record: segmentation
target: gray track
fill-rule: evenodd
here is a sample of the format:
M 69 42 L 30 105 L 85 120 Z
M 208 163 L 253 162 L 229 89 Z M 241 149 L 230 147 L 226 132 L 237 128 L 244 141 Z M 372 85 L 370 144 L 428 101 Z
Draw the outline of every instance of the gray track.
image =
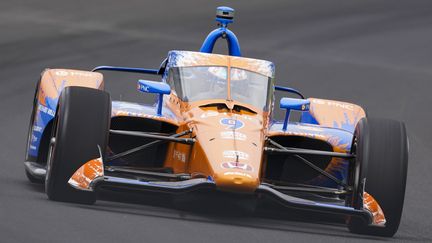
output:
M 65 67 L 89 69 L 98 65 L 123 65 L 146 67 L 157 67 L 169 49 L 197 50 L 205 36 L 214 26 L 213 16 L 217 2 L 206 3 L 200 0 L 167 2 L 159 1 L 91 1 L 84 0 L 62 1 L 14 1 L 0 2 L 0 168 L 0 242 L 73 242 L 126 242 L 204 242 L 304 242 L 369 241 L 384 240 L 350 234 L 346 229 L 333 223 L 317 224 L 302 220 L 237 215 L 181 211 L 168 207 L 155 205 L 157 201 L 138 199 L 115 195 L 99 201 L 93 207 L 47 201 L 42 187 L 29 184 L 25 178 L 23 164 L 25 141 L 34 86 L 39 74 L 44 67 Z M 249 0 L 235 3 L 237 21 L 232 28 L 238 35 L 245 55 L 274 61 L 277 66 L 277 82 L 300 89 L 308 96 L 328 98 L 354 102 L 364 106 L 372 116 L 382 116 L 405 121 L 408 127 L 411 149 L 406 201 L 401 225 L 394 241 L 432 241 L 432 211 L 430 207 L 432 199 L 431 127 L 432 49 L 432 1 L 345 1 L 253 1 Z M 129 90 L 120 98 L 139 97 L 134 90 L 137 76 L 107 75 L 109 89 Z M 115 98 L 120 97 L 116 91 Z

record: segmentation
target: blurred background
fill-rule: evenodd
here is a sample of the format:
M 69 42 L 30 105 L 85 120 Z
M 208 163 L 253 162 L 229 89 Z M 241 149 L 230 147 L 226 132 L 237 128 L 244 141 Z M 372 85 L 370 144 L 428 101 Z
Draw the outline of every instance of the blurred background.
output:
M 137 241 L 164 242 L 172 241 L 225 242 L 265 242 L 378 241 L 382 239 L 349 234 L 346 228 L 335 223 L 317 224 L 292 217 L 288 219 L 259 217 L 254 215 L 238 216 L 187 212 L 139 199 L 135 204 L 133 199 L 119 200 L 114 196 L 97 202 L 96 206 L 82 206 L 48 201 L 41 187 L 30 185 L 25 178 L 23 164 L 26 136 L 35 84 L 43 68 L 71 68 L 89 70 L 98 65 L 115 65 L 157 69 L 169 50 L 198 50 L 207 34 L 216 26 L 214 19 L 216 6 L 226 5 L 236 9 L 235 22 L 229 26 L 238 36 L 244 56 L 273 61 L 276 65 L 276 83 L 301 90 L 308 97 L 327 98 L 355 103 L 364 107 L 370 116 L 381 116 L 406 122 L 410 141 L 410 159 L 404 216 L 398 233 L 393 241 L 432 242 L 431 182 L 432 162 L 431 96 L 432 76 L 432 2 L 417 0 L 404 1 L 364 0 L 355 1 L 337 0 L 273 0 L 213 1 L 193 0 L 171 1 L 148 1 L 138 0 L 124 1 L 102 0 L 44 1 L 2 0 L 0 4 L 0 139 L 0 238 L 2 242 Z M 151 76 L 116 74 L 106 72 L 105 79 L 114 99 L 151 102 L 154 98 L 135 91 L 137 78 L 157 79 Z M 219 42 L 215 52 L 226 53 L 225 43 Z

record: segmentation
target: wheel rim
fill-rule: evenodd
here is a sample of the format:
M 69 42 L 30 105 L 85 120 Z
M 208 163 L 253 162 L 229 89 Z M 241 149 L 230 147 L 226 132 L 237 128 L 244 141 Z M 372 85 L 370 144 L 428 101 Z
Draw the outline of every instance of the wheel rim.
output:
M 45 187 L 45 191 L 48 192 L 49 190 L 49 182 L 52 166 L 52 160 L 55 148 L 56 143 L 56 139 L 57 121 L 58 123 L 57 114 L 55 119 L 54 117 L 54 119 L 51 133 L 51 137 L 48 150 L 46 165 Z

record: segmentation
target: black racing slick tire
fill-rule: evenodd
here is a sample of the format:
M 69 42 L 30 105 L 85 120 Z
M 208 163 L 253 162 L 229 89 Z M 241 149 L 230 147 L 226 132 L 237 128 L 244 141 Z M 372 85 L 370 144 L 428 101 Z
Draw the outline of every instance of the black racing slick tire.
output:
M 408 140 L 405 125 L 401 122 L 387 119 L 367 118 L 363 118 L 358 123 L 355 130 L 353 148 L 356 158 L 354 191 L 352 201 L 352 205 L 357 209 L 363 208 L 363 190 L 374 197 L 382 209 L 385 216 L 386 222 L 384 227 L 368 225 L 363 221 L 355 218 L 351 218 L 348 224 L 349 230 L 354 233 L 371 235 L 388 237 L 392 237 L 397 231 L 400 223 L 404 201 L 408 162 Z
M 103 91 L 89 88 L 79 87 L 66 87 L 62 92 L 59 99 L 59 103 L 53 129 L 47 162 L 47 174 L 45 180 L 45 190 L 50 200 L 88 204 L 93 204 L 96 199 L 96 193 L 88 191 L 81 191 L 69 186 L 68 181 L 73 174 L 84 164 L 90 160 L 100 157 L 98 145 L 101 149 L 102 156 L 105 153 L 108 141 L 111 110 L 111 103 L 109 94 Z
M 27 139 L 26 148 L 25 161 L 29 161 L 30 159 L 29 153 L 32 136 L 32 133 L 35 119 L 35 115 L 37 107 L 37 99 L 40 82 L 40 78 L 38 82 L 35 89 L 31 115 L 28 130 L 28 135 Z M 44 183 L 44 179 L 42 178 L 37 177 L 33 175 L 28 170 L 28 168 L 25 168 L 25 172 L 26 176 L 31 183 L 42 184 Z

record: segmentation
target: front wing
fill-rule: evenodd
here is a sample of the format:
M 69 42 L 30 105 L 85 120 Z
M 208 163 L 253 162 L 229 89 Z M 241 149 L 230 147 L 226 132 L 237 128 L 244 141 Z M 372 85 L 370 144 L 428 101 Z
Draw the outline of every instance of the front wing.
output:
M 89 161 L 77 170 L 69 180 L 69 184 L 77 190 L 92 191 L 96 191 L 102 188 L 115 188 L 137 190 L 178 194 L 201 190 L 216 190 L 216 185 L 211 177 L 205 178 L 191 178 L 184 174 L 172 174 L 170 178 L 177 178 L 182 180 L 171 181 L 155 180 L 144 180 L 140 174 L 154 176 L 156 179 L 158 176 L 163 177 L 162 173 L 148 172 L 132 170 L 125 168 L 121 168 L 117 169 L 111 166 L 104 166 L 102 157 Z M 254 193 L 260 195 L 275 201 L 284 206 L 295 209 L 313 211 L 324 213 L 336 214 L 359 218 L 363 220 L 368 224 L 376 226 L 383 226 L 385 223 L 385 217 L 380 207 L 373 197 L 366 193 L 364 195 L 364 205 L 363 209 L 355 209 L 351 207 L 338 205 L 329 203 L 323 203 L 296 197 L 279 191 L 273 188 L 268 184 L 260 184 Z M 122 176 L 125 172 L 128 176 Z

